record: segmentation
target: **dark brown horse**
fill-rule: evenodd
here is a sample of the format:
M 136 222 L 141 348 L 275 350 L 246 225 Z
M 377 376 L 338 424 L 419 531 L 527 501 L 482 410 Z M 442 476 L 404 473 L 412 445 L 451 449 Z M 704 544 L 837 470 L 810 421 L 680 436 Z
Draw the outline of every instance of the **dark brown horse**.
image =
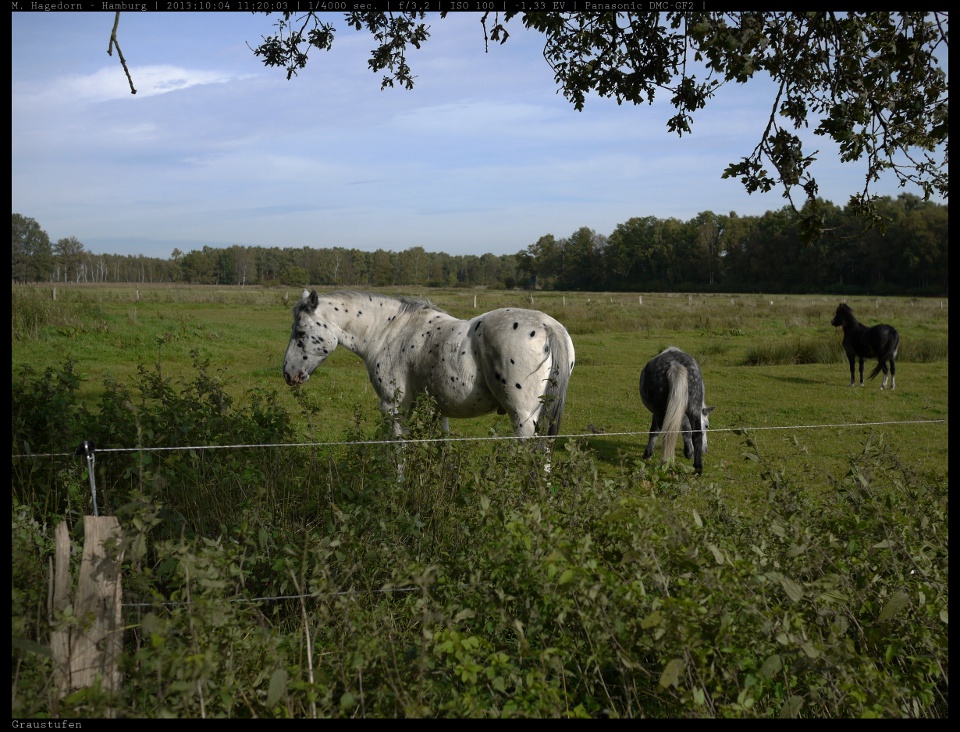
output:
M 882 370 L 884 374 L 881 389 L 886 389 L 889 363 L 890 389 L 895 389 L 896 360 L 899 346 L 899 334 L 893 326 L 886 324 L 880 324 L 868 327 L 858 322 L 849 306 L 841 302 L 830 325 L 843 328 L 843 347 L 849 362 L 851 378 L 849 386 L 855 386 L 855 359 L 859 358 L 860 387 L 864 386 L 864 359 L 874 357 L 878 359 L 878 364 L 869 375 L 872 380 Z

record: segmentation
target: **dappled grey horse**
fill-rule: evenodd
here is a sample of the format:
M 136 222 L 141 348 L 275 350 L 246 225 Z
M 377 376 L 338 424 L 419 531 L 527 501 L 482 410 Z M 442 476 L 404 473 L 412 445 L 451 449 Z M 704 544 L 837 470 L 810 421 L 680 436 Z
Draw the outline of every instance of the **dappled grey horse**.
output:
M 641 372 L 639 388 L 643 404 L 653 413 L 648 443 L 643 458 L 652 456 L 658 436 L 663 435 L 663 463 L 673 463 L 678 434 L 682 434 L 685 458 L 693 458 L 693 464 L 697 473 L 702 473 L 702 455 L 707 452 L 707 433 L 710 414 L 715 407 L 705 405 L 704 385 L 699 365 L 694 358 L 675 347 L 669 347 L 648 362 Z

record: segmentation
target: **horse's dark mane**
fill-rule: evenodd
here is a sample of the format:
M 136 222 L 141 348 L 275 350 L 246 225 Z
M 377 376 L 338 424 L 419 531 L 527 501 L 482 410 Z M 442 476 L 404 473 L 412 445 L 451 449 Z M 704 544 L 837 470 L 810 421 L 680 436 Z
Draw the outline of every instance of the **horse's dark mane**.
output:
M 852 324 L 860 324 L 855 317 L 851 307 L 845 303 L 841 303 L 836 310 L 838 314 L 842 311 L 845 319 Z

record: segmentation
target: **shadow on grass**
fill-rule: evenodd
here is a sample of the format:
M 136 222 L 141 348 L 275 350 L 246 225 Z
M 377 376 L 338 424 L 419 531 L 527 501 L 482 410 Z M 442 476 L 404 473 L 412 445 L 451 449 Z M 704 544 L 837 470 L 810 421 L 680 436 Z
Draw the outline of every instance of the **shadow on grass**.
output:
M 785 383 L 827 386 L 831 385 L 831 384 L 822 380 L 817 380 L 798 377 L 786 377 L 769 374 L 763 374 L 769 379 Z

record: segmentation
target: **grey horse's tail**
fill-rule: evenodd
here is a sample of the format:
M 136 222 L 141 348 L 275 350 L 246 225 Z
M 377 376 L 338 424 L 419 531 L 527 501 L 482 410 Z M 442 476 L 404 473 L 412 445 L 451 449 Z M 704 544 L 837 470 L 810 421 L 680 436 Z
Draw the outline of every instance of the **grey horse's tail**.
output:
M 568 347 L 569 340 L 547 325 L 547 336 L 552 362 L 551 370 L 543 396 L 544 403 L 538 423 L 538 427 L 546 421 L 546 435 L 555 436 L 559 434 L 562 417 L 565 405 L 565 398 L 572 370 L 573 354 Z
M 687 409 L 689 399 L 688 376 L 687 369 L 682 364 L 674 362 L 669 366 L 667 377 L 670 385 L 665 414 L 661 428 L 663 455 L 663 462 L 673 462 L 682 421 Z

